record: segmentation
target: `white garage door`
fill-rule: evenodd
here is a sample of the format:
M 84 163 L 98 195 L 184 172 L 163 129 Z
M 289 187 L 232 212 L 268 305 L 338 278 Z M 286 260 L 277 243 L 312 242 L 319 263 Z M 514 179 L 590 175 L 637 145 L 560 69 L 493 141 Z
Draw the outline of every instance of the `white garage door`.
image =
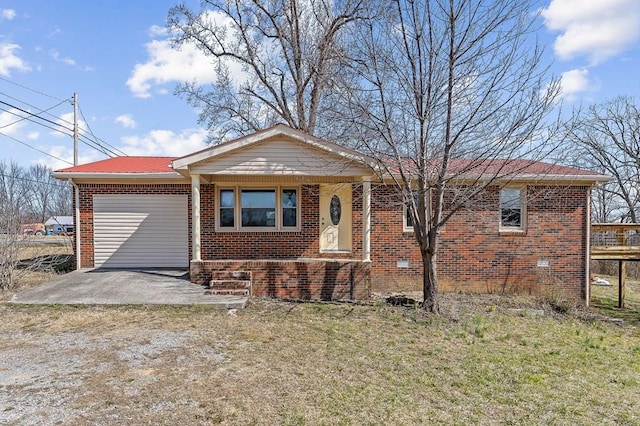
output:
M 96 267 L 130 268 L 139 267 L 187 267 L 189 263 L 188 258 L 188 207 L 186 195 L 94 195 L 94 261 Z

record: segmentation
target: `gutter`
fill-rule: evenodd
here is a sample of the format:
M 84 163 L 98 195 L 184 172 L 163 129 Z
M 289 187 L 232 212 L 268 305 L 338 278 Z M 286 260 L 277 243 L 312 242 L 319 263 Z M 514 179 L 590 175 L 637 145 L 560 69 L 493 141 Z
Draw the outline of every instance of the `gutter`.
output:
M 585 261 L 585 303 L 586 307 L 590 307 L 590 250 L 591 228 L 591 194 L 592 190 L 590 187 L 586 195 L 586 238 Z
M 79 192 L 79 187 L 73 182 L 72 178 L 68 178 L 69 183 L 74 187 L 75 209 L 74 238 L 76 246 L 76 270 L 81 269 L 81 260 L 80 227 L 80 210 L 79 203 L 80 205 Z
M 183 179 L 182 175 L 176 172 L 142 173 L 111 173 L 105 172 L 101 173 L 79 172 L 52 172 L 52 177 L 59 179 L 65 179 L 69 180 L 74 179 L 168 179 L 166 180 L 175 179 Z

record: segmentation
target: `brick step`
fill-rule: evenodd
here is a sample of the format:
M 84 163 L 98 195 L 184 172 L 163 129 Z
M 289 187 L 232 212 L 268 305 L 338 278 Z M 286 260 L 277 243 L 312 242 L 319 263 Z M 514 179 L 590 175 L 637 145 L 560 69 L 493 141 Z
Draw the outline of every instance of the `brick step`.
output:
M 236 280 L 251 281 L 252 277 L 251 271 L 229 271 L 222 270 L 218 271 L 212 271 L 212 280 Z
M 245 296 L 250 296 L 250 292 L 249 289 L 215 289 L 211 289 L 205 290 L 205 294 L 208 295 L 224 295 Z
M 233 280 L 223 279 L 214 279 L 210 281 L 209 286 L 210 288 L 215 289 L 249 289 L 251 288 L 251 281 L 234 279 Z

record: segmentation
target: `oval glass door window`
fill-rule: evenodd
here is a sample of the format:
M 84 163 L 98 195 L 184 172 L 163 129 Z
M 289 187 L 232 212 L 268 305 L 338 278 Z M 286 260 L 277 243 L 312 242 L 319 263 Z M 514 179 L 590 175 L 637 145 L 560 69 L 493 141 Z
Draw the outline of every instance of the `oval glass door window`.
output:
M 330 215 L 331 221 L 333 225 L 338 225 L 340 221 L 341 215 L 341 203 L 339 198 L 337 195 L 333 195 L 331 199 L 330 206 Z

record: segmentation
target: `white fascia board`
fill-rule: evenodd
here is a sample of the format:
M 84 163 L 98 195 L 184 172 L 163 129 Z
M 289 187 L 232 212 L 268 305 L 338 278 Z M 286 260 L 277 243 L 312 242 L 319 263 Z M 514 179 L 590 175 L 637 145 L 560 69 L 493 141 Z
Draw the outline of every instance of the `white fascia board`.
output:
M 154 179 L 167 180 L 184 179 L 184 176 L 176 172 L 163 173 L 101 173 L 79 172 L 53 172 L 51 176 L 57 179 L 65 180 L 70 179 L 104 179 L 115 180 L 122 179 L 133 180 L 137 179 L 146 180 Z
M 509 181 L 516 182 L 521 181 L 532 182 L 530 181 L 539 182 L 565 182 L 588 183 L 602 183 L 610 181 L 613 178 L 603 175 L 564 175 L 542 174 L 538 175 L 534 174 L 524 174 L 520 175 L 506 176 L 502 178 L 495 179 L 498 181 Z
M 506 182 L 531 182 L 550 183 L 548 182 L 578 183 L 593 184 L 609 182 L 613 178 L 603 175 L 564 175 L 526 174 L 524 175 L 503 176 L 487 175 L 462 175 L 451 180 L 460 182 L 493 180 L 497 183 Z M 387 176 L 383 179 L 386 181 L 395 179 L 401 179 L 401 175 Z

